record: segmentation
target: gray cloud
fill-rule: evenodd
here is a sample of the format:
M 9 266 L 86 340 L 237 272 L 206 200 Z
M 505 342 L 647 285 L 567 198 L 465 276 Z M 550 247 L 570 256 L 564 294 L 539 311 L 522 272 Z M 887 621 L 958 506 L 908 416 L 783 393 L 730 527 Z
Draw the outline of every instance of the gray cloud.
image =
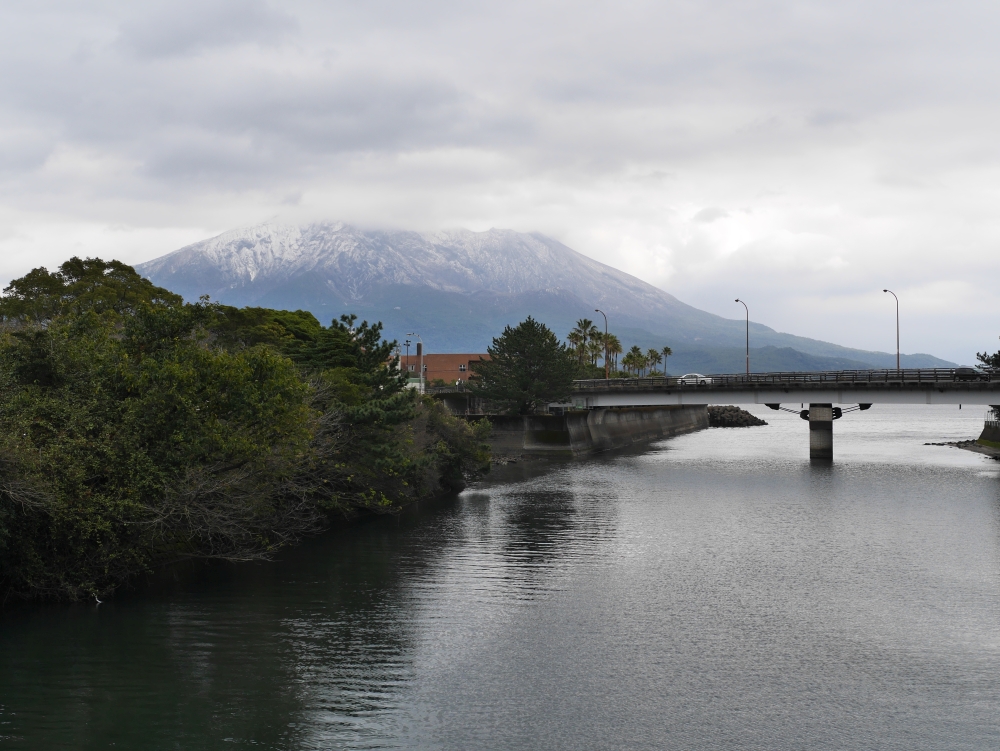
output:
M 216 48 L 248 43 L 271 45 L 277 44 L 299 29 L 294 17 L 270 6 L 261 0 L 199 0 L 191 3 L 143 3 L 141 13 L 135 13 L 121 24 L 117 45 L 141 58 L 170 57 L 203 52 Z
M 922 307 L 929 351 L 967 361 L 978 343 L 996 338 L 981 317 L 1000 302 L 983 280 L 996 273 L 1000 224 L 994 215 L 1000 117 L 995 36 L 1000 8 L 969 2 L 664 2 L 590 3 L 326 2 L 243 0 L 140 4 L 109 1 L 82 5 L 11 2 L 0 8 L 0 250 L 11 258 L 34 257 L 46 246 L 56 263 L 64 253 L 66 232 L 40 227 L 125 226 L 149 248 L 127 249 L 127 231 L 113 235 L 131 259 L 164 251 L 154 237 L 186 237 L 270 218 L 332 218 L 426 229 L 460 225 L 542 231 L 724 315 L 734 286 L 768 301 L 756 307 L 765 323 L 858 346 L 876 346 L 861 318 L 832 310 L 856 311 L 865 290 L 902 282 Z M 950 321 L 960 335 L 939 334 L 938 320 Z M 0 272 L 18 273 L 20 260 Z

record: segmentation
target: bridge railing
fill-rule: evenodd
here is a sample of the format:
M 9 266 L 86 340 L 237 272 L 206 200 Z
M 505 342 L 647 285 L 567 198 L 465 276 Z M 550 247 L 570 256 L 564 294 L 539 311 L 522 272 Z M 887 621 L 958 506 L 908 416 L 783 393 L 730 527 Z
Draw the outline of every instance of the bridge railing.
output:
M 1000 380 L 1000 373 L 970 368 L 924 368 L 920 369 L 892 369 L 754 373 L 746 374 L 714 374 L 706 375 L 694 382 L 681 383 L 684 379 L 677 377 L 662 377 L 579 380 L 574 382 L 574 391 L 641 390 L 677 387 L 699 387 L 701 379 L 705 381 L 705 385 L 737 387 L 741 386 L 814 384 L 907 383 L 917 384 L 969 382 Z

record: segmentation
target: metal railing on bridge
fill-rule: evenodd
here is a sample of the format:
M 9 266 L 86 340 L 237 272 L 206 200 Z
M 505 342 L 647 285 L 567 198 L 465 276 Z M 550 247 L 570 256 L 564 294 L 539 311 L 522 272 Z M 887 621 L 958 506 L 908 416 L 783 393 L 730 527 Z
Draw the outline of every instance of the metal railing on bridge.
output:
M 657 377 L 582 380 L 574 381 L 574 391 L 642 390 L 681 387 L 727 386 L 732 387 L 764 385 L 829 384 L 872 384 L 889 383 L 912 384 L 987 382 L 993 380 L 1000 380 L 1000 372 L 964 367 L 957 368 L 850 370 L 806 372 L 783 372 L 736 374 L 713 374 L 689 378 L 655 376 Z

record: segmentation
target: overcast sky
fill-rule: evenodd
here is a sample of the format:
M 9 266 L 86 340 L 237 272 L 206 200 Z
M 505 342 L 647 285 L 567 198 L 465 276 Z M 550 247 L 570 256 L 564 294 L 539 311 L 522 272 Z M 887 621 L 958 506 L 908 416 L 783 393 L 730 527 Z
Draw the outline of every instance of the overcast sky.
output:
M 895 349 L 894 304 L 884 286 L 901 297 L 902 348 L 971 363 L 976 351 L 1000 346 L 1000 98 L 1000 4 L 985 2 L 667 2 L 312 2 L 249 0 L 84 3 L 6 0 L 0 7 L 0 282 L 83 253 L 137 263 L 231 228 L 271 220 L 339 219 L 363 225 L 428 230 L 457 226 L 539 231 L 667 290 L 688 303 L 731 318 L 743 317 L 736 296 L 749 301 L 752 319 L 788 332 L 886 352 Z

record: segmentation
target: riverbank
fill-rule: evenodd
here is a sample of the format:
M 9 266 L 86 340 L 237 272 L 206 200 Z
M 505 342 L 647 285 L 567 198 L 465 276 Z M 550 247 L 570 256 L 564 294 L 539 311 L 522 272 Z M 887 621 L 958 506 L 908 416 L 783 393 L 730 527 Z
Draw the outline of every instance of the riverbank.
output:
M 489 416 L 493 432 L 488 440 L 493 454 L 499 462 L 528 455 L 539 456 L 565 455 L 572 456 L 616 449 L 667 438 L 708 427 L 710 423 L 706 406 L 664 406 L 575 410 L 559 415 Z
M 996 448 L 986 445 L 981 444 L 976 440 L 971 439 L 962 441 L 933 443 L 926 443 L 923 445 L 944 446 L 952 446 L 986 456 L 995 460 L 1000 460 L 1000 448 Z

